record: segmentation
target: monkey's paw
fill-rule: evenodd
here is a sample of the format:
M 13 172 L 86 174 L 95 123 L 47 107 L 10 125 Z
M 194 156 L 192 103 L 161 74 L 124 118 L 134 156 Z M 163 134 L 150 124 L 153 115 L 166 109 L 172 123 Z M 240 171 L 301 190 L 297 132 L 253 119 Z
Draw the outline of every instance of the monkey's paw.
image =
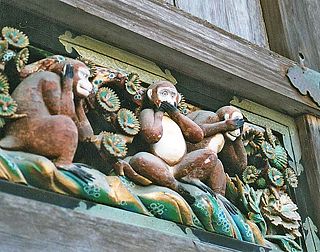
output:
M 94 180 L 94 178 L 92 175 L 81 168 L 82 165 L 80 164 L 73 164 L 69 165 L 65 165 L 67 166 L 61 165 L 63 166 L 57 166 L 58 169 L 64 170 L 70 172 L 77 177 L 87 184 L 88 183 Z M 85 167 L 87 167 L 86 165 Z
M 166 112 L 170 114 L 171 113 L 177 112 L 179 111 L 178 108 L 166 101 L 165 101 L 161 102 L 161 104 L 159 110 Z
M 194 196 L 192 196 L 188 190 L 183 187 L 183 185 L 179 184 L 177 188 L 177 192 L 186 200 L 189 205 L 191 205 L 195 203 L 195 199 Z
M 244 119 L 238 118 L 234 119 L 230 119 L 226 120 L 227 128 L 227 130 L 231 130 L 229 131 L 235 130 L 243 126 L 244 122 Z

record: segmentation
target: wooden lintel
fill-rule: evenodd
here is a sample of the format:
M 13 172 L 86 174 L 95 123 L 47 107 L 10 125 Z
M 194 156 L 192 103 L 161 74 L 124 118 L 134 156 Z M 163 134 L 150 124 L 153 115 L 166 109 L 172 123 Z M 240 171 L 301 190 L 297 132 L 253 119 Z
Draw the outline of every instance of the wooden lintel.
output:
M 263 48 L 258 47 L 238 37 L 234 36 L 183 12 L 168 4 L 154 0 L 53 0 L 41 1 L 27 0 L 23 1 L 15 0 L 5 0 L 6 3 L 42 16 L 48 19 L 65 25 L 78 32 L 95 38 L 102 41 L 116 45 L 124 49 L 163 64 L 170 68 L 199 80 L 207 83 L 212 89 L 218 87 L 242 97 L 255 101 L 268 107 L 293 116 L 297 116 L 306 113 L 320 115 L 320 109 L 310 98 L 302 96 L 290 83 L 285 74 L 287 70 L 294 62 Z

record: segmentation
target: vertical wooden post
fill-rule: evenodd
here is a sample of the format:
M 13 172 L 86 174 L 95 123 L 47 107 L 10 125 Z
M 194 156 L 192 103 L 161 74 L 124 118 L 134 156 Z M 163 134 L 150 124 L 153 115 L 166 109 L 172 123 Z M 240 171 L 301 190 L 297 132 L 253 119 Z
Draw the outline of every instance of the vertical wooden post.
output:
M 320 23 L 319 15 L 320 11 L 320 1 L 316 0 L 260 0 L 269 40 L 270 49 L 282 55 L 298 62 L 299 60 L 299 52 L 303 54 L 305 59 L 305 65 L 308 67 L 318 71 L 320 70 Z
M 311 198 L 312 202 L 307 203 L 314 207 L 315 213 L 315 223 L 318 228 L 320 228 L 320 216 L 319 212 L 320 206 L 320 118 L 310 115 L 304 115 L 297 118 L 297 125 L 302 148 L 302 162 L 305 169 L 306 177 L 307 175 L 308 186 L 311 193 Z

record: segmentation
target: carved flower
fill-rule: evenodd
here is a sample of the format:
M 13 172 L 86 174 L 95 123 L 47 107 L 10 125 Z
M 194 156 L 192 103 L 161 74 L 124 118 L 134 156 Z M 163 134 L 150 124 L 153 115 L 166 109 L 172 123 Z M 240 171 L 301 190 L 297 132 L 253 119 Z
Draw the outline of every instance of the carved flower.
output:
M 107 132 L 103 132 L 102 143 L 102 149 L 108 154 L 112 156 L 121 158 L 126 156 L 127 152 L 126 142 L 123 136 L 122 136 L 118 134 Z
M 257 179 L 255 183 L 258 189 L 263 189 L 267 188 L 268 185 L 266 180 L 264 179 L 266 178 L 261 177 Z
M 245 170 L 243 172 L 242 177 L 244 182 L 248 184 L 254 183 L 256 180 L 260 172 L 259 171 L 255 166 L 247 166 Z
M 255 129 L 251 128 L 250 128 L 244 132 L 242 136 L 242 138 L 246 151 L 249 156 L 252 155 L 254 155 L 257 151 L 261 149 L 261 146 L 264 141 L 264 138 L 263 133 Z
M 273 159 L 270 159 L 270 161 L 271 165 L 278 169 L 282 171 L 287 167 L 288 163 L 288 158 L 286 150 L 281 146 L 280 145 L 276 145 L 274 149 L 274 153 L 275 155 Z
M 297 207 L 292 201 L 290 197 L 285 192 L 281 191 L 277 192 L 274 189 L 272 193 L 270 190 L 266 190 L 262 197 L 261 204 L 262 202 L 262 207 L 263 215 L 274 225 L 278 227 L 282 227 L 286 233 L 291 234 L 294 238 L 302 236 L 299 231 L 299 222 L 301 218 L 297 211 Z
M 13 100 L 11 96 L 2 94 L 0 94 L 0 116 L 5 117 L 9 117 L 15 113 L 17 109 L 17 105 L 15 101 Z
M 270 128 L 266 128 L 265 134 L 266 138 L 267 141 L 271 144 L 274 149 L 278 143 L 279 145 L 279 142 L 276 136 L 273 134 L 271 129 Z
M 129 74 L 128 78 L 125 83 L 125 86 L 128 93 L 132 95 L 135 95 L 140 88 L 140 83 L 139 75 L 135 73 L 130 73 L 132 74 Z
M 22 32 L 21 32 L 17 29 L 9 27 L 4 27 L 2 30 L 2 36 L 3 36 L 5 40 L 7 40 L 9 44 L 15 47 L 21 48 L 25 47 L 29 45 L 29 40 L 27 36 Z
M 276 168 L 270 167 L 267 172 L 268 176 L 269 179 L 272 184 L 278 187 L 280 187 L 284 185 L 284 181 L 283 174 L 278 170 Z
M 132 111 L 131 111 L 127 109 L 120 109 L 118 113 L 117 114 L 117 120 L 122 130 L 126 133 L 130 135 L 137 135 L 140 129 L 140 125 L 139 121 Z
M 273 160 L 275 157 L 275 151 L 271 144 L 266 141 L 263 141 L 262 145 L 261 143 L 261 148 L 263 155 L 269 159 L 269 160 Z
M 23 68 L 28 61 L 29 57 L 29 52 L 28 48 L 25 48 L 23 49 L 19 52 L 17 54 L 15 59 L 16 61 L 16 68 L 18 72 L 20 72 L 22 68 Z
M 101 108 L 108 112 L 114 112 L 119 110 L 120 108 L 120 100 L 117 95 L 112 89 L 105 87 L 101 88 L 100 88 L 96 96 L 97 97 L 97 101 Z
M 298 180 L 297 176 L 295 172 L 292 168 L 288 167 L 285 171 L 285 179 L 290 186 L 294 188 L 296 188 L 298 185 Z

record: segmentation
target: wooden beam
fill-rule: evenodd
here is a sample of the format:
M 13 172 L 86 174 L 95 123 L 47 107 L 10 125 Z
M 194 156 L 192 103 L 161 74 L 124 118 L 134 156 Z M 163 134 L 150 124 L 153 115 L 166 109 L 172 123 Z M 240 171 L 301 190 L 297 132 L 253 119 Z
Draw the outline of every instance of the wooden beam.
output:
M 0 192 L 0 212 L 1 216 L 0 221 L 0 250 L 3 251 L 98 251 L 139 251 L 143 252 L 154 251 L 184 251 L 188 252 L 203 251 L 213 252 L 214 251 L 223 252 L 234 251 L 233 249 L 225 248 L 196 240 L 166 233 L 141 226 L 108 219 L 91 214 L 80 212 L 86 209 L 85 203 L 82 210 L 80 204 L 77 210 L 68 209 L 33 200 L 12 195 Z M 126 219 L 126 211 L 120 210 L 119 218 Z M 87 212 L 94 212 L 94 209 L 88 209 Z
M 271 49 L 276 52 L 289 58 L 296 61 L 299 61 L 299 52 L 303 54 L 305 59 L 305 65 L 308 67 L 318 71 L 320 70 L 320 22 L 319 16 L 320 10 L 320 2 L 317 0 L 276 0 L 272 1 L 268 0 L 261 0 L 262 7 Z
M 319 212 L 320 206 L 320 154 L 320 118 L 313 116 L 309 115 L 305 115 L 297 118 L 297 125 L 302 148 L 302 162 L 305 169 L 306 174 L 308 183 L 307 184 L 311 193 L 312 202 L 309 202 L 310 206 L 314 208 L 316 214 L 314 215 L 316 227 L 320 228 L 320 216 Z
M 266 49 L 258 47 L 238 37 L 232 35 L 185 13 L 168 4 L 153 0 L 146 1 L 140 0 L 57 0 L 39 1 L 27 0 L 23 1 L 15 0 L 4 0 L 9 4 L 29 11 L 65 25 L 78 32 L 95 38 L 99 40 L 119 46 L 126 50 L 164 64 L 170 68 L 204 82 L 213 89 L 219 87 L 229 92 L 257 102 L 266 106 L 291 115 L 296 116 L 304 113 L 308 113 L 320 115 L 320 109 L 307 97 L 303 97 L 291 85 L 285 75 L 288 67 L 295 63 Z

